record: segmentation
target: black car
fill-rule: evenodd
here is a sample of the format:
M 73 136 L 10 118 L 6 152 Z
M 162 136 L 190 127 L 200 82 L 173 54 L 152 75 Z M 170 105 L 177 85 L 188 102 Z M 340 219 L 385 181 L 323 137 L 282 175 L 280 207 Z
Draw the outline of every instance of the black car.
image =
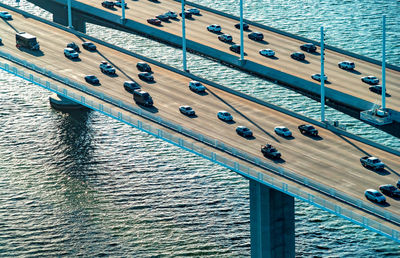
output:
M 85 81 L 91 84 L 99 84 L 99 79 L 94 75 L 88 75 L 86 76 L 85 77 Z
M 298 128 L 302 134 L 306 134 L 314 136 L 317 136 L 318 134 L 318 130 L 311 125 L 309 124 L 304 124 L 299 126 L 298 127 Z
M 274 147 L 270 144 L 266 144 L 266 145 L 261 146 L 261 152 L 262 152 L 264 156 L 275 159 L 280 159 L 281 157 L 281 153 Z
M 384 194 L 388 196 L 396 198 L 400 198 L 400 190 L 395 187 L 395 186 L 388 184 L 384 185 L 381 185 L 379 188 L 380 191 Z
M 241 49 L 240 51 L 240 45 L 238 44 L 233 44 L 235 45 L 231 45 L 229 49 L 234 52 L 236 53 L 240 53 Z
M 156 18 L 162 21 L 169 21 L 169 16 L 168 16 L 164 14 L 159 14 L 161 15 L 157 15 Z
M 115 4 L 114 3 L 113 1 L 104 1 L 100 4 L 104 7 L 109 8 L 113 8 Z
M 154 78 L 152 74 L 148 72 L 142 72 L 138 74 L 139 78 L 142 80 L 152 82 L 154 81 Z
M 67 48 L 71 48 L 75 50 L 76 52 L 80 52 L 80 49 L 78 45 L 74 42 L 71 42 L 67 44 Z
M 369 90 L 373 92 L 381 95 L 382 93 L 382 86 L 380 85 L 372 85 L 374 86 L 370 86 L 369 89 Z
M 142 62 L 138 62 L 136 66 L 139 71 L 144 72 L 151 72 L 151 68 L 150 65 L 146 64 L 148 63 Z
M 141 88 L 141 87 L 137 82 L 131 81 L 125 81 L 123 85 L 125 90 L 131 93 L 133 93 L 133 91 Z
M 290 57 L 296 60 L 303 61 L 301 60 L 305 60 L 305 56 L 304 53 L 300 52 L 295 52 L 293 53 L 289 56 L 292 56 Z
M 248 34 L 248 38 L 252 40 L 258 41 L 262 41 L 264 37 L 262 33 L 260 32 L 252 32 Z
M 249 25 L 247 23 L 243 23 L 243 30 L 248 30 L 249 29 Z M 235 28 L 240 29 L 240 23 L 236 23 L 238 24 L 235 24 Z
M 87 50 L 94 51 L 96 50 L 96 45 L 91 42 L 83 42 L 82 44 L 83 48 Z
M 311 43 L 307 43 L 300 46 L 301 51 L 302 50 L 310 53 L 312 52 L 316 52 L 317 47 L 313 44 Z
M 186 18 L 190 18 L 188 19 L 192 18 L 192 13 L 191 13 L 188 11 L 184 11 L 185 17 Z M 180 14 L 178 15 L 182 17 L 182 13 L 178 13 Z

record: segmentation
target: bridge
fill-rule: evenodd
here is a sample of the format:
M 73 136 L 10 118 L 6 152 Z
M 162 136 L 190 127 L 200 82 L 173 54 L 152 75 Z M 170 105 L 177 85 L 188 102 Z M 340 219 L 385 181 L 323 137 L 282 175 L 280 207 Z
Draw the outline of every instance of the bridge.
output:
M 222 32 L 231 34 L 235 43 L 239 43 L 239 30 L 233 27 L 238 21 L 237 17 L 189 2 L 188 7 L 193 6 L 201 8 L 201 16 L 194 15 L 192 19 L 186 19 L 186 45 L 189 50 L 208 56 L 239 68 L 288 86 L 316 99 L 320 99 L 320 88 L 318 83 L 310 78 L 311 74 L 320 73 L 320 53 L 310 54 L 306 53 L 306 62 L 301 62 L 290 59 L 290 53 L 300 50 L 299 46 L 305 42 L 317 42 L 250 21 L 245 21 L 251 25 L 250 29 L 264 33 L 264 41 L 257 42 L 244 38 L 244 47 L 246 54 L 244 61 L 239 60 L 239 55 L 229 51 L 229 45 L 218 40 L 216 34 L 207 31 L 206 27 L 211 23 L 216 23 L 222 25 Z M 86 22 L 127 31 L 139 33 L 175 46 L 182 46 L 182 27 L 180 19 L 163 22 L 161 26 L 150 25 L 145 20 L 170 10 L 180 13 L 180 1 L 169 0 L 161 1 L 127 1 L 128 7 L 125 11 L 125 20 L 121 20 L 121 13 L 120 8 L 109 9 L 102 7 L 100 1 L 90 0 L 72 1 L 72 24 L 76 30 L 84 32 Z M 326 46 L 325 57 L 325 72 L 328 77 L 325 90 L 326 103 L 355 117 L 360 118 L 360 111 L 370 110 L 374 105 L 380 103 L 381 96 L 370 91 L 365 83 L 361 82 L 360 78 L 364 76 L 373 75 L 380 77 L 381 73 L 381 62 L 363 56 L 330 46 Z M 386 106 L 395 122 L 389 127 L 380 128 L 400 138 L 400 84 L 400 67 L 387 64 L 386 73 L 386 87 L 389 94 L 386 100 Z M 68 22 L 66 0 L 28 0 L 55 14 L 52 20 L 66 26 Z M 356 64 L 356 68 L 353 72 L 339 69 L 337 63 L 345 60 L 353 60 Z M 272 59 L 261 56 L 258 51 L 264 48 L 272 48 L 276 53 L 276 58 Z
M 298 198 L 400 242 L 400 202 L 389 198 L 388 205 L 374 205 L 365 200 L 363 192 L 368 188 L 376 188 L 381 184 L 395 184 L 400 174 L 400 152 L 355 136 L 341 130 L 272 105 L 185 72 L 175 69 L 75 31 L 9 7 L 14 19 L 0 23 L 4 45 L 0 46 L 0 54 L 6 61 L 1 63 L 1 68 L 56 93 L 142 130 L 235 171 L 248 178 L 250 182 L 250 195 L 252 252 L 254 256 L 270 255 L 294 257 L 294 198 Z M 131 94 L 125 91 L 122 85 L 124 81 L 133 79 L 154 97 L 155 108 L 143 108 L 134 104 Z M 99 48 L 96 52 L 82 51 L 79 62 L 64 58 L 62 50 L 69 41 L 81 42 L 88 40 L 95 42 Z M 19 31 L 25 31 L 38 37 L 41 44 L 41 52 L 18 50 L 15 46 L 15 33 Z M 359 158 L 365 155 L 379 156 L 388 165 L 382 173 L 365 169 L 360 165 Z M 135 65 L 142 59 L 152 64 L 156 83 L 146 83 L 138 80 Z M 269 160 L 261 155 L 260 145 L 271 142 L 283 153 L 282 160 L 276 161 Z M 320 132 L 320 138 L 312 138 L 299 134 L 297 126 L 305 122 L 315 124 Z M 107 60 L 117 68 L 117 76 L 111 77 L 100 73 L 98 66 L 101 60 Z M 188 90 L 188 82 L 193 79 L 201 80 L 207 87 L 206 94 L 199 95 Z M 273 133 L 273 127 L 282 124 L 294 131 L 294 137 L 290 139 L 280 137 Z M 234 130 L 237 125 L 246 125 L 253 130 L 255 137 L 249 140 L 239 137 Z M 195 108 L 198 117 L 190 118 L 179 114 L 178 107 L 186 103 Z M 216 119 L 216 112 L 223 109 L 234 115 L 234 123 L 229 124 Z M 83 77 L 88 74 L 97 74 L 102 85 L 96 87 L 85 83 Z M 270 238 L 272 232 L 285 232 L 279 237 Z

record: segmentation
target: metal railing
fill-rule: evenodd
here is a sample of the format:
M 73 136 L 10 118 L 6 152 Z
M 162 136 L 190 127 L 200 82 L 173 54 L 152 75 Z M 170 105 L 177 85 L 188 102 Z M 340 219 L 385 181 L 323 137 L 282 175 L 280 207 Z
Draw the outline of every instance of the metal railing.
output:
M 335 189 L 298 174 L 294 172 L 261 159 L 218 140 L 203 135 L 195 131 L 186 128 L 110 96 L 64 77 L 7 53 L 0 51 L 0 56 L 69 86 L 79 91 L 76 93 L 58 85 L 51 83 L 8 64 L 0 62 L 0 68 L 58 94 L 127 124 L 205 158 L 230 169 L 246 177 L 259 182 L 323 209 L 370 229 L 394 240 L 400 242 L 400 232 L 376 221 L 356 213 L 323 198 L 313 195 L 273 177 L 227 158 L 163 130 L 124 114 L 114 108 L 106 106 L 79 93 L 80 91 L 111 104 L 155 122 L 198 141 L 267 170 L 325 194 L 399 225 L 400 221 L 400 216 L 378 208 L 361 200 L 348 195 Z

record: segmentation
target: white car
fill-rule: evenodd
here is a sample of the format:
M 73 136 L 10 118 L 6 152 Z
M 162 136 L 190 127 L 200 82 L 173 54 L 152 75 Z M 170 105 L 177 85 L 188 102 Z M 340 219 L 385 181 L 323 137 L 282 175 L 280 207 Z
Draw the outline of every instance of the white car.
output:
M 362 77 L 361 80 L 366 83 L 368 84 L 375 85 L 379 83 L 379 79 L 375 76 L 364 76 L 366 77 Z
M 192 8 L 187 11 L 194 15 L 199 15 L 200 14 L 200 10 L 199 10 L 196 8 Z
M 7 20 L 12 19 L 12 15 L 6 11 L 0 11 L 0 18 L 7 19 Z
M 173 11 L 169 11 L 164 14 L 165 15 L 169 17 L 169 18 L 173 18 L 173 19 L 178 17 L 177 13 Z
M 207 29 L 208 31 L 216 33 L 217 32 L 221 32 L 221 30 L 222 30 L 220 25 L 214 24 L 212 24 L 208 26 Z
M 383 194 L 378 191 L 374 189 L 367 189 L 365 192 L 365 196 L 368 200 L 379 203 L 384 203 L 386 202 L 386 198 L 383 195 Z
M 292 136 L 292 132 L 286 127 L 284 126 L 278 126 L 274 128 L 275 133 L 282 136 L 288 137 Z
M 102 72 L 108 74 L 115 74 L 116 72 L 116 70 L 112 65 L 105 61 L 102 61 L 99 66 L 99 67 L 101 71 Z
M 310 76 L 312 77 L 311 78 L 317 81 L 321 81 L 321 75 L 319 74 L 314 74 Z M 327 81 L 328 79 L 328 78 L 325 74 L 324 76 L 324 81 Z
M 217 115 L 218 118 L 224 121 L 232 121 L 233 119 L 232 115 L 229 112 L 225 111 L 219 111 Z
M 179 107 L 179 111 L 183 114 L 188 116 L 192 116 L 195 115 L 195 111 L 189 106 L 185 105 L 183 106 L 181 106 Z
M 268 57 L 272 57 L 276 54 L 275 53 L 273 50 L 269 49 L 263 49 L 259 51 L 260 55 Z
M 191 90 L 195 92 L 204 92 L 206 88 L 206 87 L 201 84 L 200 82 L 196 81 L 190 81 L 189 84 L 190 91 Z
M 65 57 L 72 59 L 80 57 L 79 56 L 79 55 L 74 49 L 70 48 L 64 48 L 64 53 Z
M 355 66 L 354 62 L 348 61 L 343 61 L 338 63 L 338 67 L 345 70 L 352 70 L 356 67 Z

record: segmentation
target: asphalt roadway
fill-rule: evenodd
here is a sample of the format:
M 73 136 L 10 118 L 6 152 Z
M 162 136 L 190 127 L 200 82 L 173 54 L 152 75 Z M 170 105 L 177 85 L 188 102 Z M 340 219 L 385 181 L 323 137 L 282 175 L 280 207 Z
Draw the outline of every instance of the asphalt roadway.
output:
M 260 145 L 271 142 L 282 154 L 282 159 L 277 161 L 269 160 L 285 168 L 350 195 L 365 201 L 364 192 L 367 188 L 377 188 L 382 184 L 395 184 L 400 177 L 400 157 L 342 136 L 338 135 L 319 127 L 320 137 L 310 137 L 300 134 L 297 127 L 302 121 L 263 106 L 225 92 L 207 85 L 207 90 L 205 94 L 198 94 L 189 90 L 188 84 L 191 79 L 153 65 L 155 83 L 147 83 L 139 80 L 136 65 L 139 60 L 130 56 L 98 44 L 98 51 L 90 52 L 81 48 L 80 59 L 73 61 L 64 57 L 63 49 L 68 42 L 74 41 L 80 44 L 84 39 L 72 34 L 15 13 L 11 12 L 14 20 L 8 21 L 0 20 L 0 29 L 2 33 L 3 43 L 0 47 L 1 51 L 7 52 L 66 77 L 96 89 L 123 101 L 134 104 L 131 94 L 125 91 L 122 85 L 124 81 L 133 79 L 141 84 L 143 89 L 149 92 L 153 98 L 155 104 L 155 108 L 145 109 L 182 126 L 231 145 L 238 149 L 245 151 L 262 159 L 267 159 L 260 153 Z M 15 39 L 15 31 L 25 31 L 36 36 L 41 46 L 41 52 L 36 52 L 16 48 Z M 387 166 L 385 171 L 379 173 L 362 167 L 358 158 L 367 155 L 379 156 Z M 117 68 L 117 76 L 109 76 L 101 73 L 99 69 L 99 63 L 105 59 Z M 376 205 L 392 213 L 400 215 L 400 200 L 389 198 L 387 205 Z M 286 125 L 293 133 L 293 137 L 288 139 L 279 136 L 274 133 L 273 128 L 279 125 Z M 236 134 L 235 129 L 239 125 L 248 126 L 254 133 L 254 138 L 246 139 Z M 216 118 L 218 110 L 226 110 L 234 116 L 234 122 L 228 124 Z M 178 110 L 179 105 L 190 105 L 195 109 L 197 116 L 191 118 L 181 114 Z M 84 81 L 84 75 L 95 74 L 100 80 L 101 86 L 91 86 Z

